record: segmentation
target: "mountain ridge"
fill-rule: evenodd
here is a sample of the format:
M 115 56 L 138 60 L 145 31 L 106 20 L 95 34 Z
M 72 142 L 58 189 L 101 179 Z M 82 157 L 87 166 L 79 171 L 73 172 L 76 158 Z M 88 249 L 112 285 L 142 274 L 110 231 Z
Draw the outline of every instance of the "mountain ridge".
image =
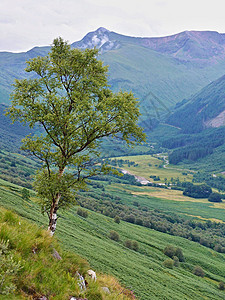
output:
M 109 83 L 114 91 L 123 90 L 132 90 L 136 98 L 140 99 L 142 108 L 147 108 L 147 110 L 162 109 L 162 102 L 165 106 L 170 107 L 185 98 L 189 98 L 193 94 L 197 92 L 203 87 L 224 74 L 225 64 L 225 34 L 221 34 L 213 31 L 185 31 L 171 36 L 147 38 L 145 37 L 132 37 L 119 34 L 101 27 L 100 28 L 87 34 L 79 41 L 72 43 L 72 47 L 77 47 L 83 49 L 87 47 L 98 47 L 100 52 L 99 58 L 103 61 L 105 65 L 109 65 Z M 24 70 L 27 60 L 37 56 L 44 56 L 48 54 L 50 46 L 44 47 L 35 47 L 26 52 L 18 53 L 0 52 L 0 103 L 9 104 L 9 95 L 12 90 L 12 84 L 15 78 L 28 78 L 32 74 L 27 74 Z M 149 91 L 161 100 L 153 104 L 154 99 L 149 99 L 142 101 L 149 93 Z
M 109 30 L 103 27 L 101 27 L 96 30 L 85 35 L 84 38 L 79 41 L 71 44 L 75 47 L 78 46 L 82 48 L 89 46 L 93 47 L 96 46 L 104 51 L 116 49 L 121 46 L 118 42 L 126 40 L 132 43 L 139 43 L 143 46 L 149 48 L 158 52 L 170 54 L 174 54 L 174 57 L 180 57 L 179 51 L 184 47 L 186 52 L 190 49 L 190 45 L 186 45 L 190 42 L 196 42 L 204 48 L 209 42 L 213 43 L 207 56 L 206 53 L 198 52 L 202 59 L 207 58 L 211 56 L 221 54 L 224 58 L 225 42 L 225 34 L 214 31 L 185 31 L 175 34 L 166 36 L 158 37 L 133 37 L 120 34 Z M 190 58 L 196 58 L 197 53 L 193 53 Z M 176 43 L 175 47 L 170 47 L 172 42 Z M 117 44 L 110 47 L 110 43 L 113 44 L 113 42 L 117 42 Z M 165 43 L 170 43 L 169 47 L 165 47 Z M 189 58 L 187 55 L 186 59 Z

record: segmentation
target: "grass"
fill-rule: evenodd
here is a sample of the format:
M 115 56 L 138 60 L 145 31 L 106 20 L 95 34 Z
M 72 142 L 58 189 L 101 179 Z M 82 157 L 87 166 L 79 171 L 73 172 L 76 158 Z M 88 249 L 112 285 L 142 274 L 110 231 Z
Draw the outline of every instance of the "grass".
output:
M 183 191 L 173 190 L 167 189 L 146 187 L 142 192 L 142 189 L 140 187 L 140 191 L 132 192 L 130 192 L 134 195 L 145 195 L 167 200 L 180 201 L 187 201 L 196 202 L 207 203 L 208 200 L 206 199 L 197 199 L 189 197 L 183 195 Z
M 61 242 L 63 248 L 74 252 L 80 255 L 89 261 L 91 268 L 107 274 L 116 276 L 124 285 L 134 291 L 137 296 L 141 299 L 218 299 L 223 299 L 225 295 L 223 291 L 218 290 L 217 286 L 219 281 L 224 281 L 225 268 L 224 261 L 225 256 L 193 242 L 177 237 L 172 236 L 146 228 L 121 221 L 120 224 L 116 224 L 113 220 L 100 214 L 90 212 L 87 219 L 80 217 L 76 214 L 76 208 L 70 209 L 70 211 L 63 213 L 58 222 L 56 236 Z M 1 205 L 12 209 L 24 217 L 41 225 L 47 226 L 47 218 L 40 215 L 39 208 L 36 204 L 30 201 L 29 205 L 23 201 L 18 192 L 9 189 L 10 183 L 7 190 L 4 186 L 1 180 Z M 167 244 L 171 244 L 182 249 L 186 260 L 179 268 L 168 269 L 163 266 L 163 262 L 167 257 L 163 254 L 163 250 Z M 123 244 L 128 239 L 138 241 L 139 247 L 138 252 L 126 248 Z M 203 278 L 199 278 L 191 273 L 195 265 L 200 265 L 204 270 L 207 275 Z M 108 237 L 110 230 L 114 230 L 118 232 L 120 236 L 120 242 L 111 241 Z

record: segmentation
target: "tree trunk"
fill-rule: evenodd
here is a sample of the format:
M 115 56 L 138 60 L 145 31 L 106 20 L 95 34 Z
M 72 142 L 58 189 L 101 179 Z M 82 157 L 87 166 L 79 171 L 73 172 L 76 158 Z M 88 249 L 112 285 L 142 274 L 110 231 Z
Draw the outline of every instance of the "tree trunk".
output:
M 57 220 L 57 212 L 58 206 L 55 201 L 53 204 L 52 202 L 52 204 L 49 216 L 49 223 L 48 230 L 51 236 L 53 236 L 55 232 L 56 228 Z
M 57 220 L 57 216 L 58 204 L 62 194 L 58 193 L 56 198 L 52 203 L 49 215 L 49 223 L 48 230 L 51 236 L 53 236 L 55 232 L 56 228 Z M 64 170 L 64 169 L 59 171 L 59 182 L 63 174 Z

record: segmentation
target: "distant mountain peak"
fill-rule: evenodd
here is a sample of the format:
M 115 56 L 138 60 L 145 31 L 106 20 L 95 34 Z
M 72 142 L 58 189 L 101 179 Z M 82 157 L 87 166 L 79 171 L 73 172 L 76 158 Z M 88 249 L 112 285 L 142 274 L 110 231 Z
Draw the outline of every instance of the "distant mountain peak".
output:
M 97 33 L 101 33 L 110 32 L 109 30 L 103 27 L 99 27 L 95 32 Z
M 92 32 L 90 32 L 86 35 L 84 37 L 81 41 L 73 43 L 72 45 L 73 47 L 77 47 L 82 49 L 89 48 L 93 48 L 95 47 L 99 49 L 101 53 L 107 51 L 116 49 L 120 47 L 120 45 L 119 41 L 114 40 L 110 38 L 110 31 L 107 29 L 103 27 L 99 27 L 98 29 Z

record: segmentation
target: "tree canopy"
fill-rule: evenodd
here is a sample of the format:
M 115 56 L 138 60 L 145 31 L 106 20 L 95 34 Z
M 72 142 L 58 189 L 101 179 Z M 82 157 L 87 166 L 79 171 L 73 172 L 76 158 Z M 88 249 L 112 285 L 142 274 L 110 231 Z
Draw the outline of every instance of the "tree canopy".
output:
M 102 138 L 110 136 L 119 138 L 129 144 L 140 143 L 145 139 L 145 135 L 137 124 L 140 113 L 137 101 L 131 92 L 123 92 L 113 93 L 110 89 L 107 82 L 107 67 L 97 58 L 98 50 L 94 49 L 79 50 L 73 48 L 61 38 L 56 38 L 53 43 L 50 53 L 44 57 L 37 57 L 28 61 L 26 71 L 36 74 L 30 79 L 15 80 L 14 89 L 12 96 L 12 106 L 8 109 L 8 113 L 13 121 L 18 120 L 28 124 L 32 128 L 38 124 L 41 129 L 41 134 L 27 136 L 23 141 L 22 149 L 37 157 L 42 163 L 42 167 L 37 173 L 34 186 L 41 201 L 42 207 L 49 215 L 49 230 L 54 234 L 57 218 L 57 210 L 61 207 L 65 207 L 74 202 L 74 191 L 84 187 L 85 179 L 100 172 L 106 173 L 110 169 L 105 165 L 98 166 L 95 160 L 100 154 L 99 148 Z

